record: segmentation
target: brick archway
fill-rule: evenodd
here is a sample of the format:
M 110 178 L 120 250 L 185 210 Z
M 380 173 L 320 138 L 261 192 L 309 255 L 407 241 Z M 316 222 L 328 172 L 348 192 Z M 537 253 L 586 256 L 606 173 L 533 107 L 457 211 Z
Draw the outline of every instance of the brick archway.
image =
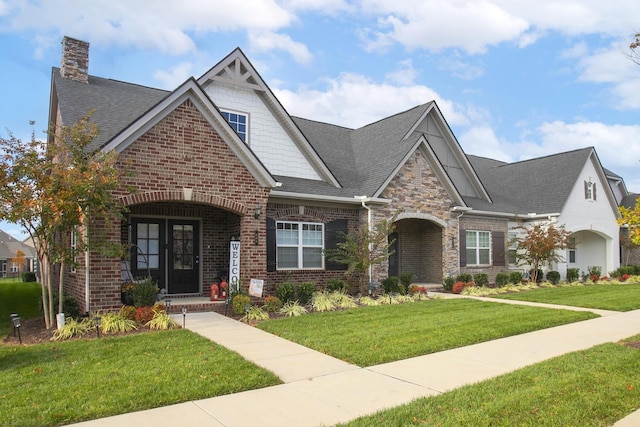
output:
M 187 189 L 180 190 L 165 190 L 155 191 L 133 194 L 125 196 L 120 199 L 125 207 L 147 203 L 157 202 L 178 201 L 182 202 L 186 201 L 199 203 L 220 208 L 238 215 L 243 216 L 248 212 L 248 208 L 244 205 L 233 200 L 217 196 L 207 194 Z

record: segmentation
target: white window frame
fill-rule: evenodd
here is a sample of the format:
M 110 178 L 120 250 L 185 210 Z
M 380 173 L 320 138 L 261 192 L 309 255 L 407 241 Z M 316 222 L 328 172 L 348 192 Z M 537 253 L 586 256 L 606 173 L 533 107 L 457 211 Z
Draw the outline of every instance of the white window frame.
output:
M 492 253 L 491 242 L 491 232 L 484 230 L 467 230 L 465 237 L 466 241 L 467 261 L 467 266 L 490 266 L 491 264 Z M 480 250 L 488 250 L 488 264 L 480 263 Z M 476 247 L 469 246 L 468 241 L 468 237 L 469 233 L 475 233 L 476 237 Z M 480 234 L 484 235 L 484 234 L 488 235 L 488 246 L 484 247 L 480 246 Z M 475 259 L 471 260 L 469 256 L 469 251 L 474 249 L 475 253 Z
M 592 182 L 590 178 L 588 181 L 585 181 L 585 199 L 588 201 L 596 201 L 595 191 L 596 183 Z
M 575 238 L 570 237 L 569 240 L 568 250 L 567 257 L 567 263 L 570 264 L 576 264 L 577 262 L 577 258 L 576 243 Z M 573 253 L 573 257 L 572 256 Z
M 276 221 L 276 270 L 319 270 L 325 268 L 324 250 L 325 232 L 325 227 L 323 223 L 288 221 Z M 279 255 L 279 248 L 297 248 L 297 266 L 288 266 L 284 267 L 280 266 Z M 303 230 L 305 226 L 320 227 L 321 236 L 321 240 L 320 244 L 311 244 L 303 242 Z M 297 243 L 280 243 L 278 234 L 280 230 L 283 230 L 286 225 L 297 226 Z M 320 257 L 320 266 L 304 267 L 304 249 L 319 249 L 321 254 Z
M 233 110 L 225 109 L 220 110 L 225 119 L 247 145 L 249 145 L 249 136 L 250 122 L 249 124 L 250 117 L 248 113 Z M 238 129 L 239 123 L 230 121 L 230 117 L 227 116 L 234 114 L 245 118 L 245 131 L 243 132 Z M 242 138 L 244 134 L 244 139 Z

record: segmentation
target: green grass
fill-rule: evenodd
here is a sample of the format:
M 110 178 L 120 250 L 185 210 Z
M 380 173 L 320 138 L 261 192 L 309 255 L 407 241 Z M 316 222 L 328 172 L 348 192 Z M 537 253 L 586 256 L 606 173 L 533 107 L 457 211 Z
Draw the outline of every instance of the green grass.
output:
M 53 426 L 135 411 L 275 385 L 281 382 L 275 375 L 246 361 L 238 355 L 188 330 L 172 330 L 125 336 L 42 344 L 31 346 L 0 346 L 0 412 L 3 426 Z
M 516 293 L 495 296 L 495 298 L 546 303 L 618 311 L 627 311 L 640 309 L 640 284 L 607 284 L 605 285 L 595 285 L 537 289 Z
M 355 420 L 343 425 L 352 427 L 377 425 L 392 426 L 430 425 L 447 426 L 609 426 L 637 409 L 640 398 L 640 350 L 609 343 L 586 350 L 565 355 L 489 380 L 454 390 L 441 395 L 417 400 L 411 403 Z
M 441 299 L 406 304 L 365 307 L 342 311 L 315 313 L 297 317 L 272 319 L 258 324 L 259 328 L 295 342 L 360 366 L 369 366 L 408 358 L 559 325 L 599 317 L 592 313 L 502 304 L 465 299 L 447 300 Z
M 40 316 L 41 296 L 41 288 L 39 283 L 33 282 L 29 282 L 23 283 L 14 279 L 3 278 L 0 282 L 0 336 L 3 337 L 11 331 L 13 327 L 10 320 L 10 313 L 16 313 L 23 319 L 35 318 Z

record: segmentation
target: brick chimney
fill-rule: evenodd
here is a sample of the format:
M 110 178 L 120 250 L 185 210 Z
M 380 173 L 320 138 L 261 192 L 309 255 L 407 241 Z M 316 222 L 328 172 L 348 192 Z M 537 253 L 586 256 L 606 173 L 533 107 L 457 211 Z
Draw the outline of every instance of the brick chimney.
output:
M 88 84 L 89 47 L 89 43 L 65 36 L 62 41 L 62 60 L 60 72 L 64 78 Z

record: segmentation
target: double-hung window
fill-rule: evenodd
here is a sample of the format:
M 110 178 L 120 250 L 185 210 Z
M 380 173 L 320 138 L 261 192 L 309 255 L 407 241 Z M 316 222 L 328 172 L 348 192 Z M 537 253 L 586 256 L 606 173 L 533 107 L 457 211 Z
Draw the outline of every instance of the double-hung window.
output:
M 490 265 L 490 244 L 491 238 L 489 231 L 466 231 L 466 249 L 467 265 Z
M 319 269 L 323 268 L 324 231 L 322 223 L 290 222 L 276 222 L 276 264 L 278 269 Z
M 248 116 L 242 113 L 227 111 L 221 111 L 223 116 L 231 126 L 237 133 L 244 143 L 248 143 Z

